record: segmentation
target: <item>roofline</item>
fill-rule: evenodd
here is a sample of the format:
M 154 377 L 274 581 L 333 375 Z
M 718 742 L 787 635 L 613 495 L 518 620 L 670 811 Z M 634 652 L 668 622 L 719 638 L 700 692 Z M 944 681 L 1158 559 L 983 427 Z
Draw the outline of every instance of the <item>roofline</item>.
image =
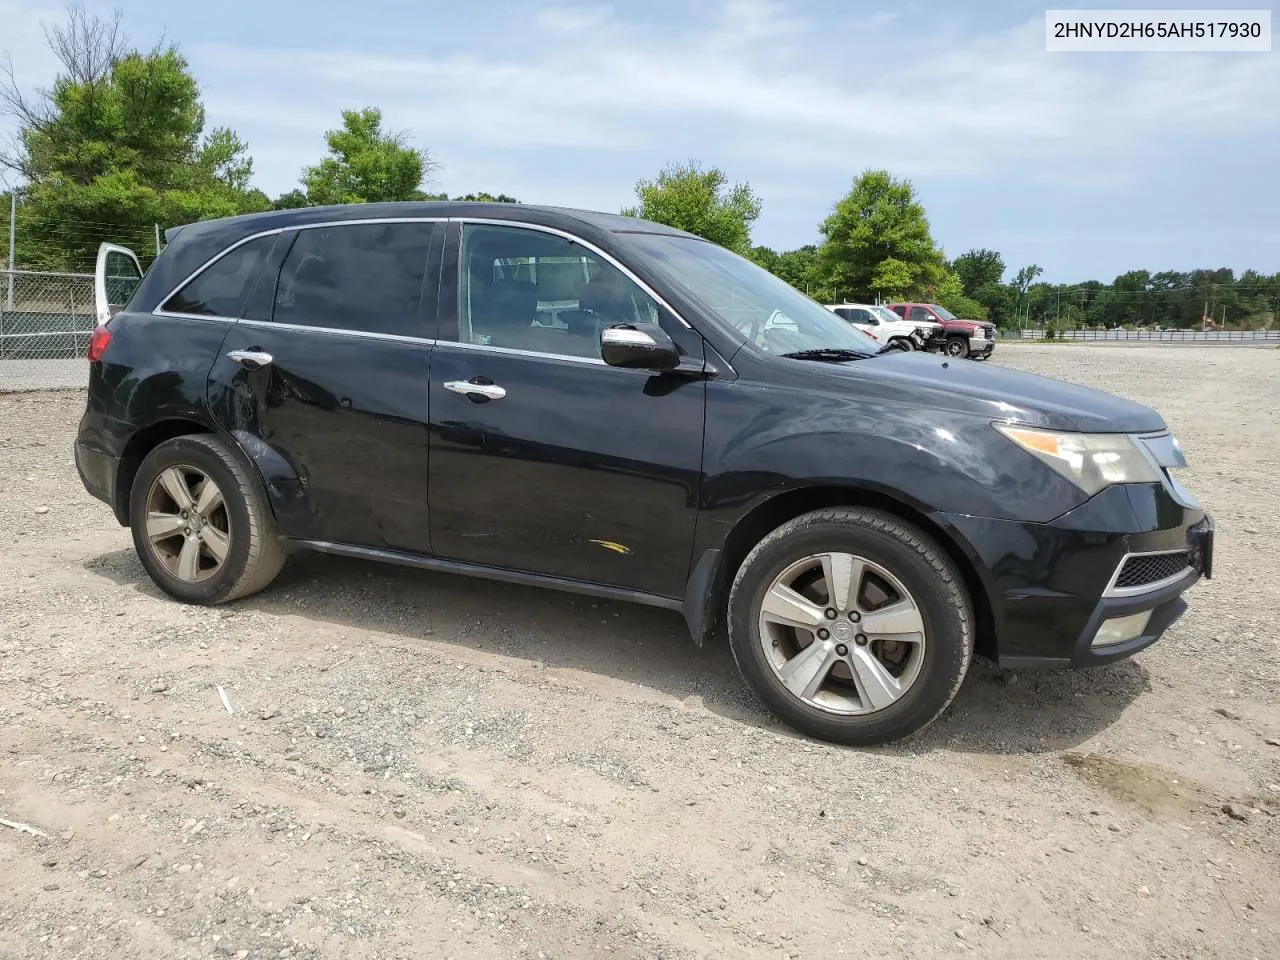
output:
M 264 211 L 195 222 L 168 228 L 165 232 L 166 242 L 170 242 L 181 232 L 192 228 L 211 229 L 235 223 L 247 227 L 256 221 L 270 221 L 273 227 L 286 227 L 296 222 L 313 222 L 317 220 L 376 219 L 384 217 L 429 217 L 443 219 L 469 219 L 475 217 L 562 226 L 569 222 L 594 230 L 615 234 L 657 234 L 703 239 L 685 231 L 662 224 L 620 214 L 548 205 L 473 201 L 388 201 L 371 203 L 316 206 Z

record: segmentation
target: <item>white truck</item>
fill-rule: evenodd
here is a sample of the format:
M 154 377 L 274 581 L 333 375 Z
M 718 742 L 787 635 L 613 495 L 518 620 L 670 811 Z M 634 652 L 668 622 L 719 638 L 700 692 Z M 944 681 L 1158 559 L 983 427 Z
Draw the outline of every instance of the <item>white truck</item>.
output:
M 930 322 L 909 322 L 884 306 L 868 304 L 845 303 L 826 306 L 827 308 L 859 329 L 872 335 L 887 348 L 905 350 L 937 350 L 942 342 L 942 324 Z

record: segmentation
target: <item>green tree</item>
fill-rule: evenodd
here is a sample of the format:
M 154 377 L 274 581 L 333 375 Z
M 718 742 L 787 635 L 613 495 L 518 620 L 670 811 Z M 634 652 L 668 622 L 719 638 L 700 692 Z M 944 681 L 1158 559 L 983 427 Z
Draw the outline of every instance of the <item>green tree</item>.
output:
M 381 110 L 370 108 L 342 111 L 343 127 L 326 132 L 329 154 L 317 164 L 304 170 L 302 181 L 309 205 L 321 205 L 421 199 L 420 185 L 439 167 L 427 150 L 410 146 L 407 133 L 383 131 Z
M 268 208 L 266 195 L 249 187 L 253 168 L 244 143 L 229 129 L 204 130 L 205 116 L 198 86 L 185 60 L 174 45 L 145 52 L 129 49 L 116 19 L 104 20 L 72 6 L 65 23 L 46 26 L 46 38 L 61 68 L 52 87 L 28 98 L 7 65 L 0 72 L 0 112 L 12 118 L 18 130 L 13 149 L 0 154 L 0 164 L 25 180 L 19 214 L 19 257 L 25 265 L 38 268 L 85 269 L 92 265 L 100 241 L 128 244 L 144 257 L 153 250 L 155 224 L 166 226 Z
M 760 214 L 760 201 L 746 183 L 730 186 L 725 172 L 715 167 L 704 170 L 694 161 L 684 164 L 672 164 L 659 173 L 654 180 L 639 180 L 634 189 L 640 205 L 622 211 L 624 215 L 635 216 L 687 231 L 744 255 L 751 251 L 750 228 Z
M 946 262 L 934 243 L 923 206 L 917 201 L 912 183 L 894 178 L 885 170 L 867 170 L 856 179 L 849 193 L 841 199 L 820 227 L 824 242 L 818 251 L 816 269 L 818 279 L 839 299 L 871 300 L 877 293 L 902 297 L 922 295 L 928 286 L 941 278 Z
M 494 195 L 486 192 L 481 192 L 477 193 L 469 193 L 465 195 L 454 197 L 452 199 L 459 202 L 473 202 L 520 203 L 516 198 L 503 194 Z
M 930 299 L 959 317 L 967 319 L 986 320 L 990 316 L 987 307 L 980 302 L 966 295 L 962 279 L 955 271 L 945 270 L 930 289 Z
M 1029 316 L 1028 290 L 1035 279 L 1043 273 L 1043 269 L 1039 265 L 1031 264 L 1019 269 L 1009 286 L 1016 295 L 1014 306 L 1014 319 L 1016 323 L 1019 316 L 1025 318 Z
M 276 210 L 296 209 L 308 206 L 308 199 L 306 194 L 301 190 L 296 188 L 281 195 L 272 201 L 272 208 Z
M 956 258 L 951 264 L 951 268 L 961 281 L 965 296 L 976 297 L 981 290 L 1001 283 L 1006 267 L 1001 253 L 983 248 L 970 250 Z

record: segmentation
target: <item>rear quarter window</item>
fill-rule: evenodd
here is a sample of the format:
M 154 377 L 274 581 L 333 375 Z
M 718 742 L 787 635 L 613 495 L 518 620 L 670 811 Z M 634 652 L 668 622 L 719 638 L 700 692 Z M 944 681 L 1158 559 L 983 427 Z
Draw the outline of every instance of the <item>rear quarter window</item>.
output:
M 228 251 L 204 269 L 167 300 L 160 309 L 164 312 L 191 315 L 239 318 L 250 289 L 276 240 L 275 234 L 250 240 Z

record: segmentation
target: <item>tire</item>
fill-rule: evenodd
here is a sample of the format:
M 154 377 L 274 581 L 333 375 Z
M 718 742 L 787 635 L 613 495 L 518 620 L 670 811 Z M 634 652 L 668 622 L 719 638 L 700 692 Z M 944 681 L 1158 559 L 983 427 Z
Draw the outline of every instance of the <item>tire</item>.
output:
M 944 350 L 949 357 L 958 358 L 965 358 L 969 356 L 969 346 L 967 340 L 961 337 L 952 337 L 947 340 Z
M 887 346 L 890 349 L 896 349 L 905 352 L 911 352 L 914 348 L 910 341 L 903 338 L 895 338 L 890 340 Z
M 973 609 L 961 575 L 944 551 L 927 534 L 889 513 L 863 508 L 828 508 L 796 517 L 764 537 L 743 561 L 730 590 L 728 627 L 731 649 L 742 676 L 775 714 L 797 730 L 820 739 L 847 745 L 872 745 L 905 738 L 923 730 L 945 710 L 961 686 L 974 652 Z M 781 577 L 828 552 L 865 560 L 867 573 L 858 579 L 857 598 L 833 620 L 822 620 L 827 639 L 820 641 L 821 634 L 765 622 L 763 604 Z M 919 642 L 890 641 L 894 646 L 859 633 L 856 645 L 839 642 L 858 607 L 868 610 L 859 623 L 872 625 L 876 612 L 862 599 L 885 592 L 883 574 L 905 590 L 920 624 Z M 841 653 L 821 689 L 809 699 L 788 689 L 780 671 L 800 662 L 799 655 L 779 645 L 793 643 L 806 657 L 821 644 L 831 658 Z M 866 664 L 867 653 L 878 658 L 891 649 L 899 651 L 904 665 L 891 686 L 902 690 L 863 697 L 863 689 L 874 689 L 853 676 L 853 663 Z M 902 609 L 891 598 L 883 609 Z M 804 589 L 823 593 L 819 583 Z M 877 695 L 886 703 L 874 704 Z
M 258 479 L 223 440 L 205 433 L 176 437 L 157 446 L 141 462 L 130 492 L 130 524 L 136 551 L 150 578 L 166 593 L 182 602 L 215 605 L 254 593 L 269 585 L 283 566 L 285 553 L 269 503 Z M 218 501 L 203 517 L 196 513 L 197 501 L 182 513 L 182 496 L 199 501 L 207 481 L 212 481 Z M 169 529 L 184 523 L 198 525 L 193 537 L 192 527 Z M 188 566 L 194 541 L 195 563 Z M 177 485 L 182 487 L 179 497 L 170 493 Z

